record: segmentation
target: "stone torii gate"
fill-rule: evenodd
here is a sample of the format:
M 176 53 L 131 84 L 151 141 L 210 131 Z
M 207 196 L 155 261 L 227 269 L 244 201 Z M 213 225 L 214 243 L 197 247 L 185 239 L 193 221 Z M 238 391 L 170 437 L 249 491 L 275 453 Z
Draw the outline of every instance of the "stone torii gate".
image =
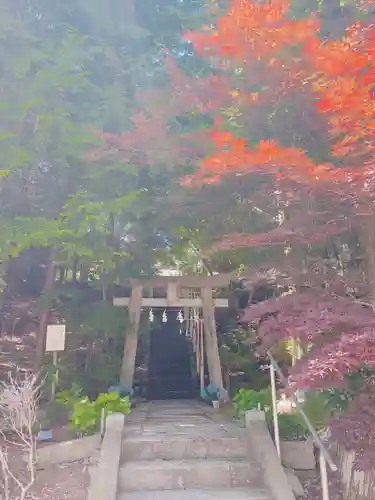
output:
M 160 276 L 150 279 L 143 280 L 139 279 L 128 279 L 132 291 L 130 297 L 114 297 L 114 306 L 128 307 L 130 323 L 130 328 L 126 335 L 120 381 L 121 385 L 132 388 L 135 366 L 135 361 L 138 342 L 139 325 L 142 308 L 167 308 L 171 307 L 183 309 L 187 308 L 202 309 L 203 316 L 205 348 L 210 380 L 219 390 L 223 388 L 222 374 L 216 329 L 215 312 L 215 307 L 228 308 L 228 298 L 213 298 L 213 289 L 227 288 L 234 277 L 233 273 L 205 277 L 195 276 L 191 277 L 181 276 Z M 166 298 L 153 297 L 153 289 L 166 289 Z M 185 298 L 183 292 L 188 290 L 196 290 L 199 296 L 194 298 Z M 152 293 L 147 297 L 143 296 L 143 290 L 148 290 Z

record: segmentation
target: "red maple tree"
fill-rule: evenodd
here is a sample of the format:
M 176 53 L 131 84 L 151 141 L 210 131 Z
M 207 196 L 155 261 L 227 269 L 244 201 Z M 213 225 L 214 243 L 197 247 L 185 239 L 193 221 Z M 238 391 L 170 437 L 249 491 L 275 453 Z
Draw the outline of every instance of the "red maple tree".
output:
M 215 55 L 225 58 L 225 68 L 241 65 L 252 79 L 254 72 L 264 78 L 263 89 L 251 106 L 257 106 L 266 100 L 276 102 L 290 95 L 309 95 L 314 103 L 314 116 L 324 120 L 329 148 L 326 160 L 320 163 L 304 149 L 269 139 L 253 144 L 225 129 L 225 124 L 219 123 L 211 130 L 211 139 L 216 151 L 202 161 L 194 175 L 184 179 L 184 183 L 196 186 L 219 181 L 231 175 L 249 176 L 263 174 L 282 193 L 292 187 L 304 193 L 308 186 L 314 202 L 322 198 L 332 200 L 329 218 L 323 216 L 319 222 L 316 214 L 305 210 L 300 221 L 293 219 L 267 233 L 227 235 L 213 250 L 275 244 L 310 244 L 353 229 L 365 235 L 370 293 L 375 289 L 374 164 L 375 95 L 374 90 L 375 62 L 375 34 L 373 26 L 356 23 L 338 40 L 321 40 L 318 35 L 320 26 L 317 16 L 296 20 L 290 15 L 288 0 L 263 1 L 232 0 L 228 13 L 219 18 L 213 30 L 186 34 L 202 56 Z M 347 281 L 339 294 L 336 288 L 336 280 L 325 274 L 318 287 L 305 282 L 300 286 L 296 285 L 294 293 L 268 300 L 247 310 L 242 321 L 255 325 L 263 348 L 271 348 L 284 338 L 295 337 L 309 346 L 307 354 L 291 370 L 289 381 L 292 388 L 312 388 L 343 387 L 349 375 L 368 367 L 375 367 L 375 314 L 371 304 L 358 303 L 352 283 Z M 340 416 L 336 429 L 341 429 L 346 444 L 357 451 L 357 458 L 367 465 L 375 453 L 368 436 L 375 438 L 375 426 L 368 421 L 361 428 L 359 410 L 366 413 L 368 402 L 374 400 L 372 375 L 363 378 L 363 390 L 354 401 L 349 414 Z M 346 424 L 353 423 L 353 414 L 357 418 L 355 432 L 350 433 Z

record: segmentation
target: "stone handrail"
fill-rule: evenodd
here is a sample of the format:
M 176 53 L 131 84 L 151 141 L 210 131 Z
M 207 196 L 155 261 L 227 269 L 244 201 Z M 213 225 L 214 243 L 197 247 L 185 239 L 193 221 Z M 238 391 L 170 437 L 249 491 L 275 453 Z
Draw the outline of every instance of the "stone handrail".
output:
M 245 420 L 246 426 L 251 448 L 263 470 L 265 482 L 272 495 L 275 500 L 296 500 L 284 469 L 281 464 L 267 426 L 264 412 L 259 410 L 246 411 Z
M 118 478 L 121 456 L 123 432 L 125 420 L 125 416 L 119 413 L 115 413 L 107 416 L 105 432 L 101 446 L 99 461 L 96 468 L 92 475 L 88 492 L 87 500 L 117 500 L 118 482 Z

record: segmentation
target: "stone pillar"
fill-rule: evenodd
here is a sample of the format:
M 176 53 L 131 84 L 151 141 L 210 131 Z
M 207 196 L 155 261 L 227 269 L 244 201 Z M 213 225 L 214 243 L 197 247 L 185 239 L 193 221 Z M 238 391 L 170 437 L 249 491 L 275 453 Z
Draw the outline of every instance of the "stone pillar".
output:
M 120 385 L 132 389 L 135 366 L 135 362 L 138 342 L 138 335 L 142 302 L 142 285 L 134 285 L 132 289 L 132 293 L 128 308 L 130 325 L 129 330 L 126 335 L 124 349 L 120 378 Z
M 279 500 L 296 500 L 290 485 L 285 471 L 281 463 L 267 426 L 265 419 L 265 413 L 257 410 L 252 410 L 245 413 L 245 422 L 247 430 L 248 442 L 249 448 L 263 470 L 263 477 L 267 488 L 272 494 L 272 498 Z
M 107 417 L 105 434 L 102 442 L 98 464 L 93 470 L 91 476 L 90 484 L 88 489 L 87 500 L 115 500 L 119 498 L 118 493 L 118 481 L 119 471 L 121 464 L 121 454 L 123 439 L 123 433 L 125 418 L 123 414 L 115 413 Z
M 217 389 L 223 389 L 223 385 L 221 365 L 218 344 L 216 326 L 215 317 L 214 313 L 215 309 L 212 291 L 212 288 L 201 288 L 202 298 L 203 313 L 204 323 L 204 331 L 208 369 L 209 367 L 210 382 L 215 385 Z

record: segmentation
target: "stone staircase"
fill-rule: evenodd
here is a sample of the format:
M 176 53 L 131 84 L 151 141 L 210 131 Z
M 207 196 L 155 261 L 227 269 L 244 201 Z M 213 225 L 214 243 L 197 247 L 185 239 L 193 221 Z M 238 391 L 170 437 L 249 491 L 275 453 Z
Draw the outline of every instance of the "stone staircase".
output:
M 119 467 L 117 500 L 270 500 L 274 500 L 265 487 L 262 470 L 248 448 L 247 442 L 225 424 L 221 424 L 214 420 L 213 410 L 194 401 L 171 401 L 165 402 L 150 403 L 135 410 L 129 418 L 125 426 Z

